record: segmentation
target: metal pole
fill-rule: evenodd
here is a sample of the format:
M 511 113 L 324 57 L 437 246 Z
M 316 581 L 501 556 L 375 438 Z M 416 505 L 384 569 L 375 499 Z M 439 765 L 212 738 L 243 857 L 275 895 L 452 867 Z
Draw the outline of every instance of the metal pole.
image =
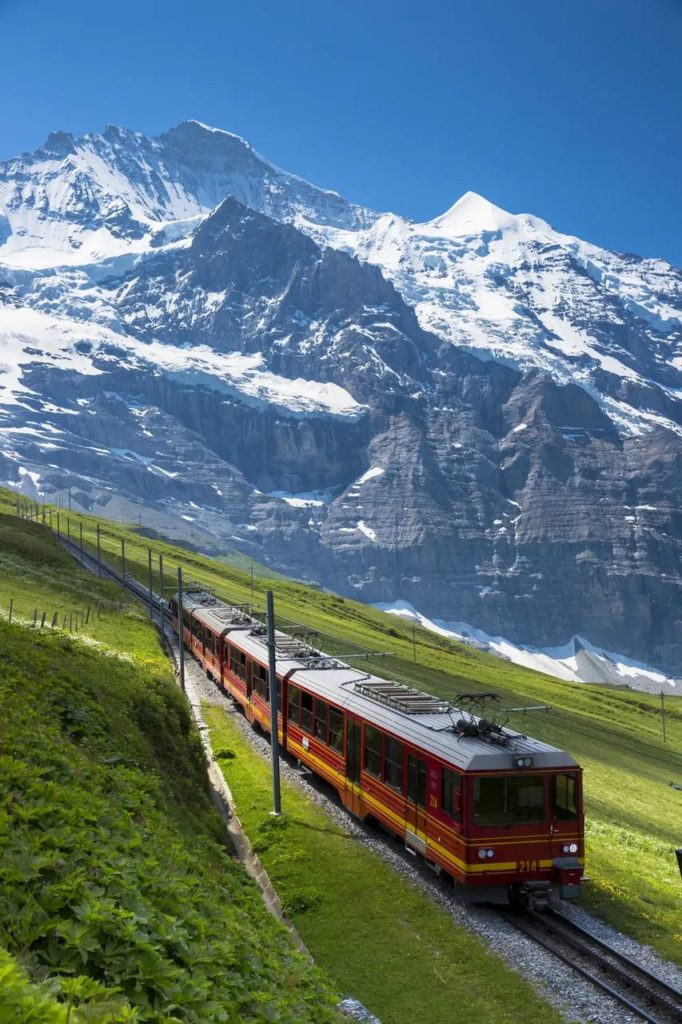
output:
M 159 576 L 160 598 L 160 629 L 162 645 L 164 641 L 164 587 L 163 564 L 163 555 L 159 552 Z
M 416 649 L 416 627 L 413 623 L 412 635 L 413 643 L 413 660 L 416 665 L 417 660 Z
M 152 567 L 152 551 L 150 546 L 148 549 L 148 571 L 149 593 L 149 606 L 150 618 L 153 619 L 153 590 Z
M 70 546 L 71 535 L 70 532 L 70 520 L 68 516 L 67 518 L 67 540 Z
M 83 548 L 83 526 L 82 521 L 79 521 L 80 533 L 80 557 L 81 565 L 83 562 L 84 555 Z
M 121 539 L 121 548 L 122 568 L 122 572 L 123 580 L 125 581 L 126 572 L 125 563 L 125 542 L 123 536 Z
M 661 717 L 662 725 L 663 741 L 665 744 L 666 740 L 666 727 L 665 716 L 664 695 L 664 691 L 661 691 L 660 695 L 661 709 Z
M 60 527 L 60 514 L 58 510 L 57 515 L 57 532 L 58 540 L 62 539 L 61 538 Z
M 179 566 L 177 571 L 178 587 L 178 625 L 179 657 L 180 683 L 183 694 L 185 691 L 185 676 L 184 653 L 184 622 L 183 601 L 182 578 L 182 571 Z
M 98 577 L 101 577 L 101 542 L 100 531 L 101 529 L 98 523 L 96 527 L 97 543 L 97 553 L 98 573 Z
M 252 561 L 250 569 L 251 590 L 251 594 L 252 600 L 254 595 L 254 567 Z
M 278 715 L 278 692 L 276 668 L 275 625 L 274 616 L 274 605 L 273 592 L 269 590 L 266 595 L 267 609 L 267 632 L 269 671 L 268 675 L 269 684 L 271 734 L 272 768 L 273 802 L 273 815 L 281 815 L 281 804 L 279 758 Z

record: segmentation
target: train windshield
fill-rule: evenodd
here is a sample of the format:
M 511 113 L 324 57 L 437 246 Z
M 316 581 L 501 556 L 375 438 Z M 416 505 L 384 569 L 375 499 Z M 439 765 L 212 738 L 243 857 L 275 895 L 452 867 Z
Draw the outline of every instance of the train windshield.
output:
M 524 824 L 544 822 L 545 816 L 545 784 L 543 776 L 519 775 L 504 777 L 479 777 L 474 779 L 474 798 L 473 802 L 474 824 L 479 826 Z

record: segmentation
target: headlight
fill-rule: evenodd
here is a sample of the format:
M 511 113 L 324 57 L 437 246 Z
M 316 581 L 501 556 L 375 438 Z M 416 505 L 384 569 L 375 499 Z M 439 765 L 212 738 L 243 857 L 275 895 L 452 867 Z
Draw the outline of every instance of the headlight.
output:
M 575 854 L 578 850 L 578 846 L 575 842 L 570 844 L 564 844 L 562 848 L 563 853 L 567 854 L 570 853 Z
M 486 852 L 487 859 L 488 858 L 492 858 L 494 854 L 494 850 L 492 849 L 488 849 Z
M 482 860 L 486 858 L 487 854 L 485 849 L 479 849 L 477 854 L 478 858 Z

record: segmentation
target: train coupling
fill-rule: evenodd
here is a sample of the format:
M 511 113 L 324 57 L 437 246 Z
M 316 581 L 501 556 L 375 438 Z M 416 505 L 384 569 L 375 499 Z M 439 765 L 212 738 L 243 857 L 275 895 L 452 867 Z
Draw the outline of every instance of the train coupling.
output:
M 544 910 L 549 904 L 551 892 L 551 883 L 548 881 L 532 880 L 528 880 L 521 885 L 519 894 L 522 902 L 528 910 L 539 911 Z

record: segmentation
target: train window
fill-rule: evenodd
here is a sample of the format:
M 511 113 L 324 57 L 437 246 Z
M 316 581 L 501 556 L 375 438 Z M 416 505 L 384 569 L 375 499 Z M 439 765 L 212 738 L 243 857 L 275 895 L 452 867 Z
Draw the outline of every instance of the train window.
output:
M 474 824 L 479 825 L 510 825 L 542 822 L 545 818 L 545 791 L 543 776 L 518 775 L 511 777 L 478 777 L 474 779 Z
M 312 734 L 313 730 L 313 698 L 311 694 L 301 691 L 301 727 L 307 732 Z
M 327 729 L 328 707 L 325 701 L 316 698 L 314 701 L 314 714 L 315 718 L 314 727 L 314 736 L 326 744 L 327 742 Z
M 364 763 L 365 771 L 379 778 L 381 777 L 382 745 L 382 740 L 381 733 L 377 730 L 369 726 L 365 726 L 365 736 Z
M 384 781 L 393 788 L 401 792 L 403 788 L 403 758 L 404 750 L 403 745 L 400 741 L 386 736 L 384 744 Z
M 246 678 L 246 657 L 243 652 L 233 647 L 230 647 L 229 664 L 230 671 L 240 679 L 245 680 Z
M 269 701 L 268 672 L 266 668 L 255 662 L 252 662 L 252 687 L 264 700 Z
M 300 711 L 299 707 L 300 699 L 300 692 L 299 688 L 293 685 L 289 685 L 288 710 L 288 717 L 291 722 L 298 724 L 300 717 Z
M 441 785 L 441 807 L 444 812 L 457 821 L 461 820 L 461 779 L 456 773 L 449 769 L 444 767 L 442 770 Z
M 185 627 L 189 628 L 191 619 L 189 611 L 183 609 L 183 622 Z
M 334 749 L 340 752 L 343 751 L 343 714 L 334 708 L 329 707 L 329 745 Z
M 426 807 L 426 765 L 424 761 L 414 755 L 408 755 L 407 772 L 407 798 L 421 807 Z
M 575 774 L 560 774 L 552 777 L 552 815 L 557 820 L 573 820 L 577 819 L 576 778 Z

